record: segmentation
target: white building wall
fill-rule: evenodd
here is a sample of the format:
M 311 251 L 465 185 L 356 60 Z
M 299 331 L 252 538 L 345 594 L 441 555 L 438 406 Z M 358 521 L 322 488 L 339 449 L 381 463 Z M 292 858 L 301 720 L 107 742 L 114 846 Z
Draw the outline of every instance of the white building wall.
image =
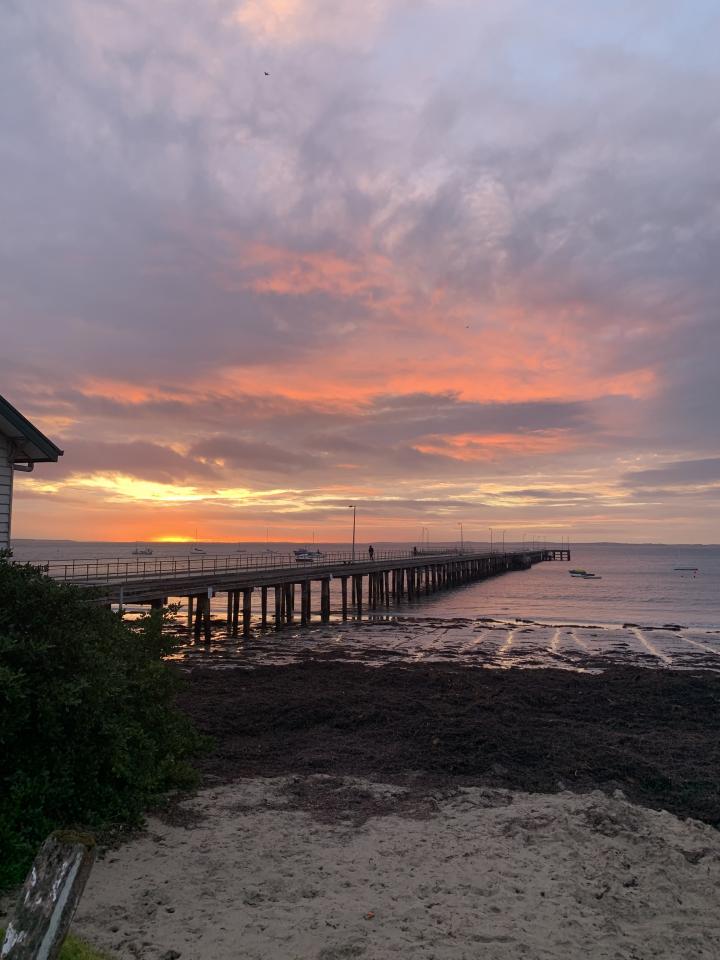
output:
M 0 550 L 9 546 L 11 531 L 11 519 L 13 472 L 10 456 L 10 441 L 0 433 Z

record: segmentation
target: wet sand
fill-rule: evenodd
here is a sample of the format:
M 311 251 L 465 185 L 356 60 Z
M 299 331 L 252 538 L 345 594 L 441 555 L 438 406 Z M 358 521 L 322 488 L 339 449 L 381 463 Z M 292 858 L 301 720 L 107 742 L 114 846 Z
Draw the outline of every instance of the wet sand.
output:
M 327 659 L 377 666 L 390 662 L 439 662 L 498 668 L 520 666 L 528 668 L 549 667 L 576 670 L 598 670 L 610 665 L 641 665 L 678 670 L 691 669 L 720 670 L 720 630 L 690 629 L 680 624 L 653 626 L 630 623 L 622 624 L 540 623 L 525 619 L 445 618 L 388 614 L 368 620 L 339 622 L 302 628 L 293 624 L 279 631 L 255 629 L 249 638 L 229 638 L 224 621 L 214 620 L 212 644 L 193 644 L 182 631 L 178 634 L 181 644 L 176 658 L 189 666 L 241 666 L 249 668 L 267 664 L 285 664 Z

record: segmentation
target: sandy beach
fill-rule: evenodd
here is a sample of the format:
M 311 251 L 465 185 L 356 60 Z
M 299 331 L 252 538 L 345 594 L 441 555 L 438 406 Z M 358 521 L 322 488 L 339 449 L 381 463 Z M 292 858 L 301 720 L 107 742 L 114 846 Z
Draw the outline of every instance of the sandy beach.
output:
M 196 794 L 171 798 L 151 814 L 144 830 L 102 848 L 74 923 L 74 932 L 122 960 L 279 960 L 414 957 L 438 960 L 544 958 L 548 960 L 667 960 L 720 957 L 720 922 L 716 913 L 720 886 L 720 676 L 715 670 L 649 668 L 646 659 L 595 654 L 553 667 L 491 669 L 458 662 L 396 655 L 384 632 L 364 661 L 328 650 L 275 665 L 218 661 L 198 667 L 185 657 L 175 664 L 187 679 L 179 704 L 210 741 L 199 762 L 202 783 Z
M 588 957 L 594 960 L 645 960 L 651 958 L 718 958 L 720 950 L 717 898 L 720 885 L 720 834 L 705 824 L 646 809 L 596 791 L 580 797 L 564 791 L 551 796 L 467 786 L 446 797 L 441 790 L 421 792 L 363 779 L 320 777 L 252 778 L 205 790 L 175 809 L 171 823 L 152 818 L 146 835 L 106 855 L 95 868 L 74 926 L 77 932 L 122 958 L 155 958 L 279 960 L 414 957 L 442 960 Z
M 214 743 L 202 762 L 204 786 L 195 796 L 174 799 L 151 817 L 145 832 L 101 856 L 75 921 L 76 932 L 121 958 L 223 960 L 240 956 L 260 960 L 418 957 L 440 960 L 534 958 L 611 960 L 720 956 L 720 922 L 716 916 L 720 882 L 720 795 L 717 787 L 720 680 L 716 673 L 608 667 L 604 673 L 573 673 L 568 670 L 485 670 L 438 663 L 369 666 L 321 661 L 286 666 L 192 671 L 181 703 Z

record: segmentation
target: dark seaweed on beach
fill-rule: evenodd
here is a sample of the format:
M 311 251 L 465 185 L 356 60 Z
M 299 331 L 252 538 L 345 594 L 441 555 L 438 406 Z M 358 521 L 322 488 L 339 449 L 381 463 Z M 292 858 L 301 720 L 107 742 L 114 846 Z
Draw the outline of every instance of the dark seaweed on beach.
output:
M 476 783 L 534 791 L 620 789 L 634 801 L 720 826 L 720 678 L 715 674 L 609 666 L 603 673 L 580 673 L 551 669 L 483 670 L 448 664 L 387 665 L 375 670 L 359 664 L 312 661 L 280 667 L 259 667 L 255 670 L 194 670 L 181 703 L 203 731 L 215 737 L 215 748 L 205 761 L 205 773 L 227 781 L 240 776 L 322 773 L 363 776 L 398 782 L 417 774 L 440 786 Z

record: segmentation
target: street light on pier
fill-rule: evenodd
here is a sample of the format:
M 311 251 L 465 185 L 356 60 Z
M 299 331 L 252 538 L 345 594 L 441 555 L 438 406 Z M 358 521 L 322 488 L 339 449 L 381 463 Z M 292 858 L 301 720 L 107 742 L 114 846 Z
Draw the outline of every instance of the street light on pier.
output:
M 458 525 L 460 529 L 460 533 L 461 553 L 464 549 L 464 545 L 463 526 L 462 522 L 459 522 Z
M 348 505 L 348 508 L 353 510 L 352 540 L 352 561 L 355 562 L 355 547 L 356 525 L 356 505 Z
M 492 555 L 493 551 L 493 529 L 489 527 L 490 539 L 490 552 Z
M 502 530 L 502 552 L 504 556 L 505 554 L 505 538 L 506 530 Z

